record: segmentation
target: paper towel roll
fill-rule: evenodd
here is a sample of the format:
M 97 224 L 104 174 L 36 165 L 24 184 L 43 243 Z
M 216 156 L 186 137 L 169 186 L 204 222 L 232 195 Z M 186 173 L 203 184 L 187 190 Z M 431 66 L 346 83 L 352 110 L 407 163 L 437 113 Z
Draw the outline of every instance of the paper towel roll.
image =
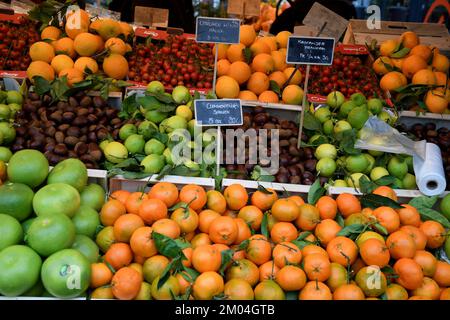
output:
M 422 193 L 428 196 L 433 196 L 442 194 L 446 188 L 446 180 L 443 166 L 443 162 L 440 148 L 436 144 L 428 143 L 426 145 L 425 160 L 415 156 L 413 158 L 413 163 L 417 186 Z

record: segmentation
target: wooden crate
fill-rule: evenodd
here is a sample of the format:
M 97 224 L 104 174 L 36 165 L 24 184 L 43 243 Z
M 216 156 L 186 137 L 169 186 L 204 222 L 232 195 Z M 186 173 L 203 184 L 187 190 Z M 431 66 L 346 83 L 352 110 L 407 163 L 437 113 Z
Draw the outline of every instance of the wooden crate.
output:
M 445 25 L 434 23 L 424 23 L 402 22 L 381 21 L 381 28 L 372 30 L 368 29 L 366 20 L 355 20 L 351 19 L 343 40 L 343 44 L 370 44 L 373 39 L 377 40 L 378 44 L 386 40 L 393 39 L 407 31 L 414 31 L 420 38 L 420 43 L 425 45 L 434 46 L 440 49 L 445 54 L 450 55 L 450 35 Z

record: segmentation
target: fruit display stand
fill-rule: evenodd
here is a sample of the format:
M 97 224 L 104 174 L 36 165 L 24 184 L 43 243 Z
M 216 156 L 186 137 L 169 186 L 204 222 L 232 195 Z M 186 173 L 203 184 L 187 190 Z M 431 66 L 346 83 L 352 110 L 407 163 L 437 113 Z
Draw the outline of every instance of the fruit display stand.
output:
M 157 180 L 157 175 L 154 175 L 149 178 L 134 180 L 126 179 L 121 176 L 114 176 L 109 179 L 109 192 L 113 192 L 119 190 L 126 190 L 132 192 L 143 189 L 146 192 L 150 186 L 159 182 L 168 182 L 172 183 L 176 185 L 180 188 L 184 185 L 193 184 L 201 186 L 208 190 L 214 189 L 215 185 L 215 180 L 211 178 L 191 177 L 185 177 L 169 175 L 164 176 L 161 180 Z
M 347 30 L 344 36 L 343 43 L 346 44 L 360 44 L 362 45 L 369 44 L 375 39 L 378 43 L 390 39 L 407 31 L 414 31 L 421 39 L 421 43 L 439 48 L 442 52 L 447 54 L 450 53 L 450 36 L 445 24 L 429 23 L 395 22 L 389 21 L 381 21 L 381 29 L 368 29 L 366 20 L 350 20 Z

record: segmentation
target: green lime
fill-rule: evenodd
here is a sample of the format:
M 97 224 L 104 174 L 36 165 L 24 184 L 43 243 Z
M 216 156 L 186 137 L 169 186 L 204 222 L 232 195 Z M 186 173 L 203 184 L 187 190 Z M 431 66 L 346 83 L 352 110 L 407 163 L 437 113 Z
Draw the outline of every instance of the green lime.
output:
M 402 180 L 402 183 L 404 188 L 409 190 L 413 190 L 417 189 L 416 178 L 413 174 L 408 173 L 407 172 Z
M 381 112 L 383 108 L 383 104 L 381 100 L 376 98 L 371 98 L 373 99 L 369 99 L 367 103 L 368 107 L 369 110 L 372 114 L 377 115 Z
M 408 171 L 408 166 L 406 162 L 407 161 L 402 160 L 397 157 L 393 157 L 389 160 L 388 165 L 388 169 L 389 173 L 399 179 L 403 179 L 404 175 L 405 176 Z
M 329 135 L 331 135 L 333 133 L 334 125 L 333 121 L 331 119 L 326 121 L 323 124 L 323 130 L 324 134 Z
M 352 128 L 351 124 L 348 122 L 344 120 L 339 120 L 335 125 L 333 130 L 335 134 L 348 130 L 351 130 Z
M 336 187 L 348 187 L 348 185 L 346 181 L 341 179 L 337 179 L 336 181 L 335 179 L 333 186 Z
M 80 207 L 80 196 L 77 190 L 70 185 L 62 183 L 53 183 L 55 184 L 50 184 L 38 190 L 33 199 L 33 209 L 37 216 L 48 215 L 58 215 L 62 214 L 67 216 L 71 219 Z
M 161 155 L 162 155 L 165 149 L 165 145 L 163 143 L 156 139 L 153 138 L 151 139 L 145 143 L 144 151 L 146 155 L 154 154 Z
M 320 107 L 322 108 L 318 108 L 314 113 L 315 118 L 321 122 L 321 123 L 325 123 L 326 121 L 331 119 L 331 112 L 329 108 L 327 107 Z
M 143 135 L 133 134 L 126 139 L 124 144 L 128 151 L 128 152 L 132 154 L 143 153 L 145 142 Z
M 0 104 L 0 120 L 9 120 L 11 115 L 11 111 L 8 105 L 2 104 Z
M 130 136 L 137 133 L 137 127 L 133 124 L 126 124 L 122 126 L 119 131 L 119 138 L 123 141 L 124 141 Z
M 336 159 L 337 155 L 337 150 L 335 146 L 330 144 L 322 144 L 318 146 L 315 152 L 315 157 L 318 159 L 327 158 Z
M 147 86 L 146 91 L 150 93 L 156 94 L 160 93 L 164 93 L 165 91 L 164 85 L 161 82 L 157 81 L 151 81 Z
M 193 112 L 192 112 L 191 108 L 186 105 L 181 105 L 177 107 L 176 111 L 176 115 L 183 117 L 187 121 L 188 121 L 192 120 L 193 116 Z
M 364 153 L 364 155 L 368 161 L 369 164 L 364 172 L 366 174 L 370 174 L 370 173 L 373 168 L 375 164 L 375 158 L 371 155 L 367 153 Z
M 336 169 L 336 163 L 333 159 L 329 158 L 322 158 L 317 162 L 316 167 L 316 171 L 322 176 L 327 177 L 331 177 L 334 173 Z
M 142 160 L 141 165 L 144 166 L 144 171 L 145 173 L 154 174 L 159 173 L 164 166 L 165 164 L 165 157 L 161 155 L 153 154 L 151 154 L 147 156 Z
M 0 122 L 0 131 L 3 137 L 3 142 L 1 142 L 5 145 L 9 145 L 14 141 L 16 136 L 16 132 L 12 124 L 11 124 L 7 122 Z
M 23 97 L 22 94 L 17 91 L 7 91 L 7 95 L 6 99 L 8 104 L 16 103 L 17 104 L 22 105 L 23 101 Z
M 355 93 L 351 95 L 350 99 L 358 106 L 360 106 L 366 103 L 366 97 L 361 93 Z
M 9 183 L 9 182 L 0 186 L 0 212 L 11 216 L 20 221 L 22 221 L 29 217 L 32 212 L 32 203 L 34 194 L 30 187 L 24 184 L 18 183 Z
M 355 108 L 358 106 L 353 101 L 349 100 L 349 101 L 344 102 L 340 107 L 338 115 L 339 120 L 340 119 L 345 119 L 347 118 L 349 113 Z
M 93 209 L 89 207 L 85 206 L 80 206 L 80 207 L 72 219 L 72 221 L 75 227 L 76 233 L 77 234 L 88 236 L 89 238 L 93 238 L 100 224 L 99 214 Z
M 369 162 L 367 158 L 364 154 L 359 154 L 361 155 L 355 155 L 347 156 L 346 161 L 346 168 L 349 172 L 354 173 L 360 173 L 365 172 L 366 168 L 369 166 Z
M 145 113 L 145 118 L 148 120 L 157 124 L 161 123 L 162 121 L 168 117 L 168 113 L 157 111 L 159 110 L 150 110 Z
M 71 247 L 75 239 L 76 232 L 75 227 L 71 220 L 66 216 L 62 214 L 57 214 L 55 215 L 46 215 L 37 217 L 32 223 L 27 234 L 27 244 L 34 250 L 42 256 L 46 257 L 60 250 Z
M 0 214 L 0 251 L 7 247 L 20 243 L 23 239 L 23 230 L 21 225 L 18 220 L 13 217 L 9 215 L 4 214 Z
M 105 202 L 105 198 L 106 194 L 104 189 L 100 185 L 96 184 L 93 183 L 86 186 L 80 194 L 81 201 L 81 205 L 83 206 L 87 206 L 99 212 Z
M 84 163 L 77 159 L 69 158 L 57 164 L 50 172 L 47 179 L 47 184 L 60 183 L 65 183 L 70 185 L 75 188 L 80 192 L 84 189 L 87 184 L 88 178 L 88 174 L 87 169 Z
M 107 160 L 113 163 L 119 163 L 127 159 L 128 157 L 128 151 L 126 147 L 122 144 L 114 141 L 107 144 L 104 150 L 104 153 Z
M 375 181 L 379 179 L 384 176 L 388 176 L 389 174 L 388 170 L 387 170 L 383 167 L 376 167 L 372 169 L 370 173 L 370 177 L 372 181 Z
M 86 257 L 90 263 L 94 263 L 98 261 L 99 255 L 99 249 L 95 242 L 90 238 L 85 235 L 81 235 L 80 234 L 76 235 L 75 240 L 72 246 L 72 249 L 76 249 Z
M 47 177 L 49 170 L 49 166 L 48 161 L 42 153 L 36 150 L 25 149 L 17 152 L 9 159 L 7 172 L 9 180 L 13 182 L 23 183 L 33 188 L 37 187 L 43 183 Z
M 362 107 L 357 107 L 350 111 L 348 115 L 347 120 L 353 128 L 360 129 L 364 126 L 369 117 L 369 113 L 367 109 L 367 107 L 361 106 Z
M 346 181 L 349 187 L 353 187 L 358 188 L 360 187 L 360 180 L 362 176 L 364 176 L 368 179 L 369 179 L 367 176 L 362 173 L 358 172 L 359 173 L 354 173 L 349 176 Z
M 327 105 L 332 108 L 336 108 L 341 106 L 344 103 L 345 99 L 344 95 L 340 92 L 338 91 L 334 91 L 327 95 Z

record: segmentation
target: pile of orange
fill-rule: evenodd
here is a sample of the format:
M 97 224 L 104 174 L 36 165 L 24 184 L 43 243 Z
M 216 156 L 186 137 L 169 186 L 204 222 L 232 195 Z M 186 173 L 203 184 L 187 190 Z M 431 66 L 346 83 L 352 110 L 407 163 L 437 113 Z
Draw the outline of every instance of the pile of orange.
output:
M 402 34 L 400 38 L 387 40 L 381 43 L 380 48 L 380 56 L 374 61 L 373 68 L 375 72 L 382 76 L 380 82 L 380 87 L 384 90 L 393 92 L 409 84 L 430 86 L 429 90 L 424 97 L 424 103 L 429 111 L 435 113 L 449 113 L 448 105 L 450 101 L 450 95 L 448 73 L 450 64 L 449 60 L 445 55 L 440 53 L 438 48 L 420 44 L 420 40 L 416 33 L 409 31 Z
M 87 12 L 81 9 L 66 13 L 66 21 L 63 30 L 53 26 L 46 26 L 41 33 L 41 41 L 34 43 L 30 48 L 29 54 L 32 61 L 27 71 L 27 75 L 30 80 L 35 76 L 40 76 L 50 81 L 57 77 L 67 76 L 69 86 L 82 81 L 88 73 L 97 73 L 100 69 L 98 64 L 101 58 L 103 72 L 109 77 L 116 79 L 124 79 L 128 73 L 128 63 L 124 55 L 133 49 L 123 40 L 133 33 L 133 29 L 129 24 L 108 19 L 102 19 L 92 20 Z
M 291 33 L 285 30 L 274 36 L 258 37 L 253 26 L 249 25 L 240 25 L 240 43 L 231 45 L 219 44 L 218 52 L 216 93 L 219 98 L 238 98 L 244 100 L 257 100 L 263 102 L 276 103 L 280 102 L 297 105 L 301 103 L 303 96 L 303 91 L 300 85 L 302 78 L 302 73 L 286 63 L 286 50 L 288 39 Z M 279 87 L 280 92 L 274 92 L 274 84 Z
M 431 251 L 442 246 L 447 236 L 444 227 L 436 221 L 422 221 L 418 211 L 408 204 L 396 210 L 389 207 L 364 208 L 356 196 L 343 193 L 335 199 L 329 196 L 322 196 L 315 205 L 308 204 L 299 196 L 280 197 L 272 190 L 259 190 L 251 194 L 239 184 L 230 185 L 221 192 L 212 190 L 208 191 L 197 185 L 186 185 L 179 190 L 171 183 L 159 182 L 147 192 L 114 191 L 101 210 L 100 216 L 104 229 L 99 232 L 96 241 L 103 253 L 103 261 L 92 265 L 92 298 L 143 299 L 172 299 L 179 297 L 186 299 L 285 299 L 288 294 L 293 294 L 301 300 L 424 299 L 450 299 L 450 264 L 435 257 Z M 353 238 L 338 233 L 346 227 L 359 223 L 367 227 Z M 182 254 L 182 263 L 176 269 L 176 255 L 160 253 L 168 246 L 177 247 Z M 388 187 L 380 187 L 373 193 L 396 200 L 396 193 Z M 165 247 L 158 246 L 153 237 L 157 234 L 167 240 Z M 227 254 L 232 261 L 221 261 Z

